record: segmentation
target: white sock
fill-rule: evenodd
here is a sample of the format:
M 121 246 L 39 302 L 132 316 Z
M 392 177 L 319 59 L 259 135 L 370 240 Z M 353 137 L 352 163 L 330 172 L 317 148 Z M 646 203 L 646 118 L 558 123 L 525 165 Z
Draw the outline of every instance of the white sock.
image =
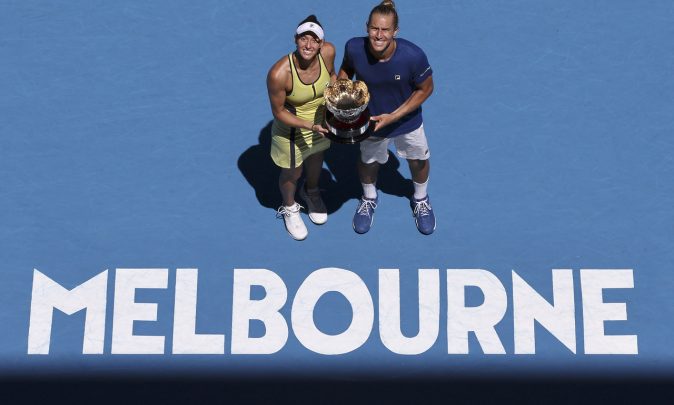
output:
M 368 199 L 373 199 L 377 198 L 377 195 L 376 186 L 373 182 L 373 184 L 360 183 L 362 184 L 363 192 L 363 196 Z
M 413 182 L 414 188 L 414 198 L 418 200 L 420 200 L 426 197 L 427 193 L 428 179 L 423 183 L 422 184 L 415 182 Z

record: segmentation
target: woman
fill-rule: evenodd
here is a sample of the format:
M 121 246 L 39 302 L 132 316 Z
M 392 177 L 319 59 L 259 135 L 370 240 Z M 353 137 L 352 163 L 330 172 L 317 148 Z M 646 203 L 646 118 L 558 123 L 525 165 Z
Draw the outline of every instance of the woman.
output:
M 281 168 L 279 186 L 284 203 L 278 210 L 278 215 L 283 217 L 285 226 L 290 236 L 297 240 L 304 240 L 309 233 L 300 215 L 301 206 L 295 201 L 297 183 L 304 170 L 305 181 L 299 192 L 300 196 L 306 203 L 311 221 L 320 225 L 327 221 L 327 210 L 321 198 L 318 183 L 323 163 L 323 151 L 330 147 L 330 141 L 322 135 L 328 132 L 322 125 L 324 108 L 323 94 L 325 87 L 337 78 L 334 69 L 335 47 L 330 43 L 324 41 L 324 32 L 315 15 L 311 15 L 299 24 L 295 32 L 296 50 L 278 60 L 271 68 L 267 77 L 267 86 L 273 116 L 271 156 L 276 165 Z

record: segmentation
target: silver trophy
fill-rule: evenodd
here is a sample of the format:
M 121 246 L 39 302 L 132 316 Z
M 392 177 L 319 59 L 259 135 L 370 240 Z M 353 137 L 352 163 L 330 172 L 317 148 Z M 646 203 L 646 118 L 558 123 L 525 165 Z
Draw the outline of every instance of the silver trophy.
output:
M 362 81 L 353 81 L 346 79 L 339 79 L 325 89 L 324 94 L 325 103 L 327 108 L 325 112 L 325 121 L 328 131 L 327 137 L 335 142 L 345 144 L 350 144 L 357 143 L 370 136 L 372 130 L 370 127 L 370 114 L 367 108 L 370 97 L 366 84 Z

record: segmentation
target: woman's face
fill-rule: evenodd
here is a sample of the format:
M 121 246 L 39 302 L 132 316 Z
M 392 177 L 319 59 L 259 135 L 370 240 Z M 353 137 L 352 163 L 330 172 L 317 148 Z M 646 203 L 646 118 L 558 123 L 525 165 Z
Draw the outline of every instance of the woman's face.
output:
M 313 35 L 309 33 L 304 34 L 296 37 L 297 52 L 298 56 L 307 61 L 313 60 L 317 55 L 320 50 L 323 42 Z

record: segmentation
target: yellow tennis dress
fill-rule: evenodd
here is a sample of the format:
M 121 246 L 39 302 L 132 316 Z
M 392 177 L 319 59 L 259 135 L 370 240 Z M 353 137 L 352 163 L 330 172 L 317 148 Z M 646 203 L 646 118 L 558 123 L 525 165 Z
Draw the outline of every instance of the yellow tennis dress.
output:
M 272 129 L 271 156 L 276 165 L 282 168 L 294 168 L 300 166 L 308 156 L 326 150 L 330 145 L 330 141 L 321 135 L 310 130 L 290 127 L 274 118 Z M 324 89 L 330 82 L 330 75 L 320 54 L 318 55 L 320 67 L 320 74 L 316 81 L 308 84 L 301 81 L 293 62 L 292 53 L 288 55 L 292 75 L 292 91 L 286 96 L 285 109 L 304 120 L 310 121 L 316 124 L 322 124 L 325 106 L 323 97 Z

